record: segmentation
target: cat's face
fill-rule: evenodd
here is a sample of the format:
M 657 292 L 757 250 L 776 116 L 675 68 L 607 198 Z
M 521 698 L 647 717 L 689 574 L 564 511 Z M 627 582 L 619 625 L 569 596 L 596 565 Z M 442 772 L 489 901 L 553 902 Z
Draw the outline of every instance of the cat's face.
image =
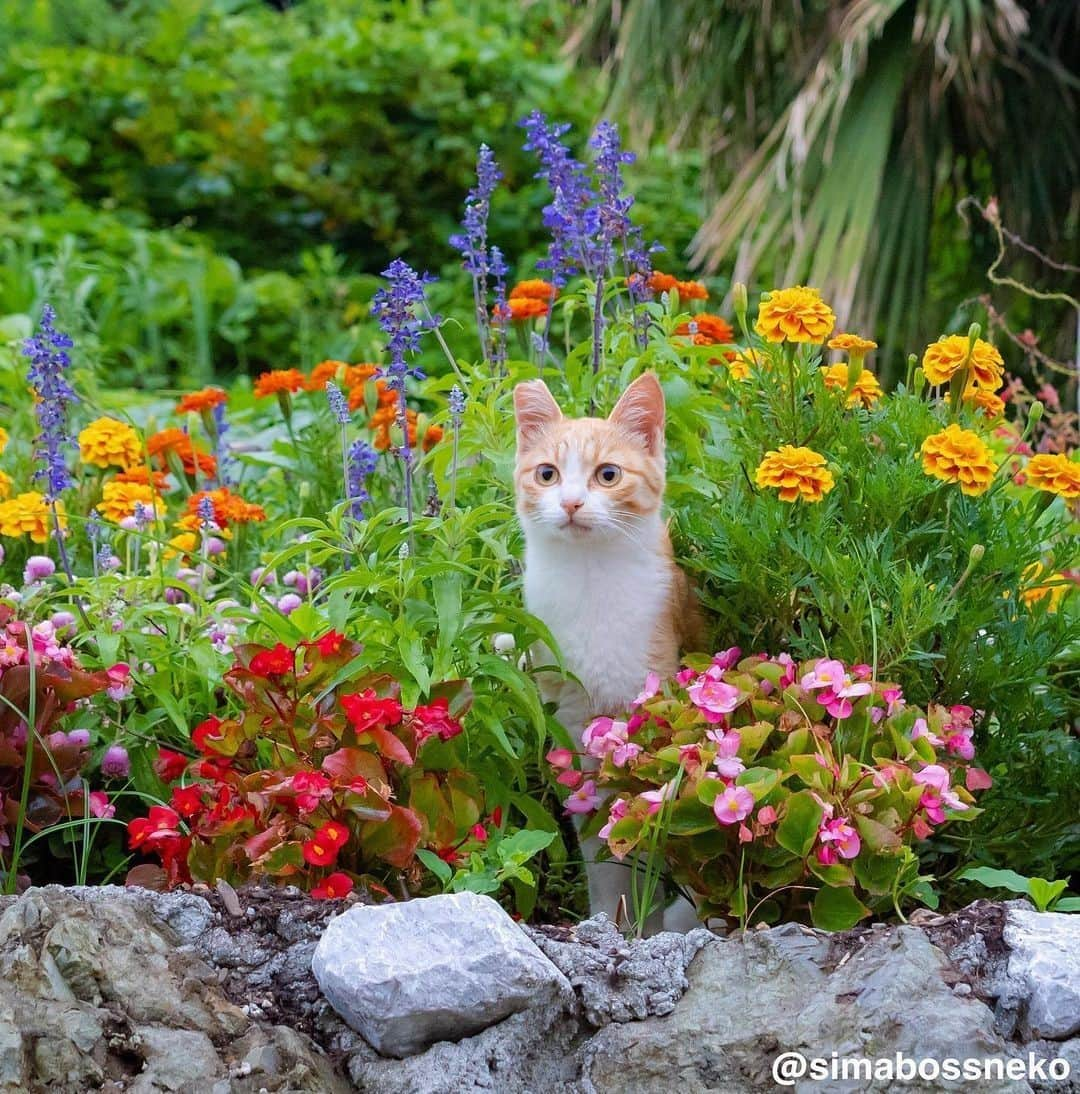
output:
M 550 538 L 588 542 L 597 538 L 634 540 L 639 529 L 658 515 L 664 491 L 664 396 L 655 375 L 647 372 L 631 384 L 607 419 L 564 417 L 545 384 L 539 380 L 518 384 L 514 392 L 517 432 L 515 481 L 518 516 L 527 530 Z

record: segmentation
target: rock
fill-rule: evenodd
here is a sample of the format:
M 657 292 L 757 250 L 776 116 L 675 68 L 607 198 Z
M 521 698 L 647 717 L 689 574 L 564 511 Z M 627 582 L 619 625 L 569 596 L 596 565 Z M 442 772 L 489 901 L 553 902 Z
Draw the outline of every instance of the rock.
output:
M 1041 913 L 1016 905 L 1009 907 L 1003 936 L 1010 950 L 1007 969 L 1009 978 L 1022 985 L 1027 999 L 1026 1012 L 1020 1016 L 1027 1037 L 1061 1040 L 1080 1033 L 1080 916 L 1057 913 Z
M 785 1051 L 828 1060 L 834 1052 L 845 1057 L 890 1058 L 898 1052 L 915 1059 L 1007 1057 L 1006 1047 L 994 1033 L 992 1014 L 981 1002 L 954 997 L 945 979 L 945 959 L 916 927 L 903 927 L 864 934 L 852 949 L 841 950 L 834 939 L 792 924 L 765 932 L 754 932 L 704 946 L 688 970 L 689 988 L 668 1017 L 610 1026 L 597 1033 L 583 1049 L 583 1089 L 600 1094 L 666 1094 L 670 1092 L 773 1090 L 772 1061 Z M 900 1083 L 861 1081 L 852 1084 L 830 1083 L 827 1089 L 861 1091 L 900 1090 L 934 1092 L 951 1088 L 944 1081 Z M 980 1091 L 1018 1091 L 1026 1086 L 990 1080 L 980 1085 Z M 821 1089 L 824 1085 L 807 1081 L 800 1089 Z
M 331 921 L 316 949 L 311 967 L 322 991 L 334 1009 L 378 1051 L 387 1056 L 408 1056 L 439 1040 L 460 1040 L 551 996 L 571 992 L 566 979 L 492 898 L 476 894 L 460 893 L 379 906 L 355 906 Z
M 193 1094 L 207 1088 L 215 1079 L 223 1077 L 224 1068 L 212 1041 L 201 1031 L 150 1026 L 136 1028 L 139 1050 L 145 1062 L 144 1070 L 129 1087 L 132 1094 L 161 1091 L 189 1091 Z

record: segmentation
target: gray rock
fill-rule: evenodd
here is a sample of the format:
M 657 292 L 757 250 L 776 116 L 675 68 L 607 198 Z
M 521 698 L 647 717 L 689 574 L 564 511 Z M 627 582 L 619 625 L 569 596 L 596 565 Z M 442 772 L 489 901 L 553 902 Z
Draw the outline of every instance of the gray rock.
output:
M 457 893 L 381 906 L 355 906 L 330 922 L 312 959 L 312 970 L 328 1001 L 343 1018 L 383 1055 L 408 1056 L 440 1040 L 461 1040 L 546 998 L 571 991 L 564 977 L 493 899 L 477 894 Z
M 163 1091 L 197 1094 L 223 1075 L 223 1065 L 210 1038 L 201 1031 L 155 1027 L 138 1027 L 135 1032 L 146 1067 L 130 1086 L 132 1094 Z
M 1023 986 L 1027 1002 L 1026 1011 L 1021 1020 L 1027 1034 L 1033 1038 L 1060 1040 L 1080 1033 L 1080 916 L 1057 913 L 1042 913 L 1014 905 L 1009 908 L 1004 931 L 1005 941 L 1011 951 L 1008 958 L 1008 977 Z

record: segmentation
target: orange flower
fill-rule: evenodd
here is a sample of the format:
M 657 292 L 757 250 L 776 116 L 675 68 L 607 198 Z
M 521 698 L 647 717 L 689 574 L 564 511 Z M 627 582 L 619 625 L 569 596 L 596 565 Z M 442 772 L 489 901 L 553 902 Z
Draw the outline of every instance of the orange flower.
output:
M 325 390 L 327 382 L 336 379 L 340 370 L 346 370 L 350 367 L 344 362 L 332 360 L 327 360 L 315 365 L 305 384 L 305 390 L 310 391 L 320 391 Z
M 698 281 L 682 281 L 669 274 L 655 271 L 650 276 L 647 283 L 649 288 L 655 293 L 660 294 L 669 292 L 673 289 L 677 290 L 681 302 L 686 302 L 692 300 L 706 300 L 709 294 L 705 285 Z
M 874 374 L 870 371 L 864 368 L 856 379 L 847 395 L 847 405 L 852 406 L 860 402 L 867 409 L 883 396 L 883 392 Z M 825 387 L 830 390 L 847 391 L 849 383 L 849 368 L 844 362 L 823 367 L 822 371 Z
M 847 352 L 853 356 L 863 357 L 872 350 L 877 348 L 877 343 L 849 333 L 841 333 L 836 335 L 827 342 L 828 348 Z
M 733 341 L 734 333 L 733 329 L 727 321 L 721 317 L 706 313 L 702 313 L 695 316 L 690 321 L 680 324 L 676 329 L 675 334 L 685 336 L 693 333 L 693 344 L 703 346 L 719 344 L 729 344 Z M 692 332 L 691 327 L 697 328 Z
M 166 492 L 168 485 L 166 472 L 160 471 L 152 471 L 143 465 L 139 465 L 118 473 L 114 476 L 114 481 L 119 482 L 139 484 L 152 487 L 158 493 Z
M 1080 497 L 1080 462 L 1075 461 L 1067 454 L 1041 454 L 1031 457 L 1026 467 L 1027 484 L 1041 490 L 1055 494 L 1071 500 Z
M 1005 404 L 1003 399 L 992 391 L 972 384 L 968 387 L 963 396 L 964 402 L 972 405 L 987 418 L 993 420 L 1002 416 L 1005 411 Z
M 433 424 L 428 426 L 423 437 L 422 447 L 424 452 L 428 452 L 438 443 L 443 439 L 444 432 L 441 426 Z
M 265 510 L 260 506 L 248 502 L 230 491 L 228 487 L 223 487 L 210 491 L 202 491 L 192 495 L 187 500 L 186 507 L 189 514 L 198 517 L 199 502 L 204 498 L 209 498 L 213 506 L 215 523 L 223 529 L 231 525 L 265 521 L 267 517 Z
M 768 452 L 756 470 L 757 486 L 778 488 L 780 500 L 790 503 L 800 500 L 819 502 L 835 485 L 834 477 L 826 466 L 826 458 L 808 448 L 785 445 L 778 450 Z
M 294 393 L 303 389 L 306 382 L 304 375 L 297 369 L 293 368 L 285 370 L 274 370 L 262 373 L 258 378 L 254 386 L 254 395 L 259 398 L 282 393 Z
M 105 483 L 102 489 L 102 501 L 95 507 L 107 520 L 118 524 L 126 518 L 134 516 L 136 503 L 141 504 L 148 514 L 152 514 L 152 519 L 157 519 L 164 514 L 165 504 L 150 485 L 120 481 L 114 480 Z
M 397 424 L 398 418 L 398 413 L 396 405 L 386 405 L 379 408 L 369 422 L 369 428 L 374 431 L 373 447 L 380 451 L 384 451 L 390 447 L 392 442 L 391 428 Z M 408 444 L 415 447 L 417 438 L 417 414 L 415 410 L 409 409 L 407 413 L 408 433 Z
M 927 347 L 922 362 L 923 373 L 930 384 L 937 385 L 948 383 L 964 364 L 968 357 L 970 342 L 968 335 L 951 335 L 943 338 Z M 1004 362 L 999 352 L 992 344 L 981 339 L 976 339 L 970 355 L 971 383 L 995 392 L 1001 386 L 1004 370 Z
M 552 284 L 542 279 L 529 279 L 517 283 L 511 290 L 509 294 L 511 299 L 534 299 L 549 303 L 557 296 L 557 292 Z
M 168 428 L 153 435 L 147 439 L 147 451 L 152 461 L 156 460 L 161 469 L 168 469 L 167 453 L 172 452 L 180 459 L 184 473 L 193 477 L 198 472 L 207 476 L 216 475 L 216 461 L 214 457 L 196 448 L 188 434 L 177 428 Z
M 544 300 L 527 297 L 510 297 L 507 306 L 510 320 L 520 322 L 545 316 L 549 313 L 549 306 Z
M 821 298 L 819 291 L 802 285 L 773 291 L 762 299 L 755 325 L 756 331 L 770 342 L 821 343 L 827 338 L 835 323 L 835 315 L 832 310 Z
M 182 414 L 191 412 L 200 413 L 211 410 L 217 406 L 227 402 L 228 397 L 225 391 L 220 388 L 211 386 L 186 395 L 181 398 L 176 407 L 176 412 Z
M 926 474 L 944 481 L 958 483 L 963 493 L 970 496 L 982 494 L 989 487 L 995 472 L 991 451 L 976 433 L 962 428 L 954 423 L 942 431 L 926 438 L 922 445 L 922 466 Z
M 1033 584 L 1045 574 L 1045 567 L 1038 560 L 1029 565 L 1023 572 L 1022 579 L 1034 583 L 1020 591 L 1020 599 L 1030 607 L 1049 598 L 1046 609 L 1049 614 L 1056 613 L 1064 596 L 1076 588 L 1065 573 L 1050 574 L 1051 582 L 1047 584 Z
M 371 363 L 363 363 L 354 365 L 347 365 L 343 377 L 343 385 L 348 389 L 364 383 L 379 373 L 379 366 Z
M 729 374 L 732 379 L 740 381 L 748 379 L 754 366 L 754 361 L 744 350 L 726 351 L 724 357 Z

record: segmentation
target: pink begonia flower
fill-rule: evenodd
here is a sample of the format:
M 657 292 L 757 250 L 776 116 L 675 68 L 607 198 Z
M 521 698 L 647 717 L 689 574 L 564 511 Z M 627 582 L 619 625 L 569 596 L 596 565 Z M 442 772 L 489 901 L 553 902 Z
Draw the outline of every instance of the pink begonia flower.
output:
M 831 846 L 827 844 L 821 844 L 816 851 L 818 861 L 823 865 L 833 865 L 839 860 L 835 849 Z
M 582 814 L 594 811 L 600 805 L 600 798 L 596 790 L 596 782 L 592 779 L 588 779 L 577 789 L 570 794 L 565 803 L 565 811 L 572 814 Z
M 801 682 L 802 688 L 809 691 L 821 689 L 829 689 L 841 685 L 846 673 L 845 667 L 840 661 L 833 659 L 823 659 L 818 661 L 811 671 L 803 675 Z
M 598 838 L 604 840 L 609 838 L 612 828 L 627 815 L 629 808 L 629 801 L 625 799 L 619 798 L 612 802 L 609 813 L 607 823 L 598 831 Z
M 627 722 L 627 734 L 632 736 L 645 724 L 649 721 L 649 714 L 640 712 L 632 715 Z
M 95 817 L 104 819 L 108 819 L 115 816 L 116 810 L 115 806 L 109 802 L 108 796 L 103 791 L 92 791 L 89 795 L 89 809 L 91 814 Z
M 919 717 L 914 723 L 910 735 L 912 742 L 925 737 L 934 749 L 941 747 L 943 743 L 942 739 L 930 731 L 926 719 Z
M 631 703 L 631 707 L 635 708 L 641 705 L 653 697 L 658 693 L 660 687 L 661 679 L 660 675 L 654 671 L 650 671 L 647 675 L 643 689 Z
M 873 670 L 871 666 L 866 664 L 861 663 L 852 667 L 851 673 L 858 679 L 863 680 L 867 680 L 871 678 L 873 674 Z
M 130 678 L 131 670 L 128 664 L 120 662 L 106 670 L 106 674 L 110 682 L 110 686 L 106 688 L 106 694 L 115 701 L 120 701 L 130 696 L 132 692 L 132 682 Z
M 722 681 L 710 678 L 707 673 L 689 687 L 688 694 L 691 701 L 709 723 L 717 723 L 738 706 L 742 695 L 739 689 Z
M 752 811 L 754 804 L 753 794 L 743 786 L 731 785 L 723 790 L 714 801 L 713 808 L 714 814 L 719 822 L 726 825 L 742 822 Z
M 912 818 L 912 830 L 915 836 L 919 839 L 925 839 L 932 835 L 933 829 L 922 817 L 917 814 Z
M 585 730 L 582 736 L 582 744 L 587 754 L 596 758 L 602 759 L 612 753 L 615 748 L 626 743 L 628 732 L 627 723 L 607 717 L 600 717 L 593 720 Z
M 759 691 L 766 696 L 770 695 L 774 689 L 774 686 L 770 680 L 766 679 L 761 679 L 758 684 Z
M 722 672 L 736 665 L 742 657 L 742 653 L 740 648 L 736 646 L 732 646 L 726 650 L 716 654 L 713 659 L 712 663 L 712 667 Z
M 549 751 L 545 757 L 548 763 L 554 768 L 562 770 L 570 767 L 573 762 L 574 754 L 570 749 L 562 748 L 557 748 Z
M 619 744 L 610 752 L 610 759 L 615 767 L 621 768 L 634 759 L 641 753 L 643 747 L 633 742 L 624 742 Z
M 936 792 L 929 790 L 924 792 L 919 802 L 919 807 L 923 809 L 930 821 L 940 825 L 945 819 L 941 798 Z
M 649 791 L 641 793 L 639 797 L 649 803 L 649 807 L 648 814 L 652 815 L 659 811 L 663 803 L 673 797 L 676 791 L 676 786 L 674 781 L 670 781 L 658 790 Z
M 21 645 L 17 643 L 13 637 L 3 635 L 0 639 L 0 669 L 11 667 L 21 664 L 26 658 L 26 652 Z
M 753 832 L 744 823 L 740 823 L 738 833 L 739 843 L 745 843 L 753 841 Z
M 782 689 L 791 685 L 796 680 L 796 666 L 794 661 L 789 654 L 783 653 L 774 658 L 774 663 L 778 664 L 784 667 L 784 671 L 779 680 L 779 687 Z
M 737 730 L 711 729 L 706 731 L 705 737 L 717 744 L 717 757 L 728 758 L 736 755 L 741 744 L 741 736 Z
M 745 770 L 745 765 L 742 760 L 736 756 L 732 757 L 723 757 L 719 755 L 714 759 L 714 766 L 721 777 L 727 780 L 733 780 Z
M 973 740 L 974 728 L 970 726 L 963 726 L 948 735 L 945 740 L 945 746 L 948 753 L 952 755 L 956 755 L 966 760 L 974 759 L 975 751 Z
M 835 844 L 835 849 L 842 858 L 849 859 L 855 858 L 861 850 L 861 841 L 856 829 L 846 818 L 838 817 L 825 822 L 820 828 L 818 835 L 822 844 Z
M 993 779 L 985 770 L 975 767 L 971 767 L 967 769 L 965 776 L 965 785 L 968 790 L 972 792 L 990 788 L 993 784 Z
M 901 688 L 887 688 L 882 690 L 882 698 L 886 701 L 887 707 L 887 713 L 890 717 L 898 713 L 906 704 Z
M 684 668 L 677 673 L 675 677 L 676 682 L 681 686 L 685 686 L 697 676 L 696 671 L 690 668 Z
M 830 819 L 834 816 L 835 809 L 834 805 L 820 797 L 815 791 L 810 791 L 811 795 L 823 810 L 824 819 Z
M 584 776 L 583 771 L 571 768 L 564 771 L 557 777 L 556 781 L 561 785 L 567 786 L 572 789 L 580 785 Z
M 773 824 L 777 819 L 777 814 L 775 808 L 771 806 L 764 806 L 758 812 L 756 820 L 760 825 L 767 826 Z
M 964 811 L 969 808 L 950 788 L 951 777 L 949 771 L 940 765 L 928 765 L 914 775 L 913 780 L 916 784 L 928 787 L 928 792 L 919 803 L 927 810 L 927 815 L 937 823 L 945 819 L 941 810 L 941 802 L 957 811 Z M 927 797 L 941 799 L 927 804 Z
M 823 705 L 831 716 L 838 719 L 849 718 L 853 708 L 850 699 L 870 694 L 872 687 L 868 682 L 855 682 L 839 660 L 824 660 L 818 662 L 812 671 L 804 675 L 801 682 L 802 687 L 809 691 L 818 691 L 817 701 Z
M 700 745 L 696 744 L 688 744 L 679 746 L 679 762 L 689 771 L 693 771 L 700 767 L 702 762 Z
M 972 725 L 975 712 L 972 707 L 958 703 L 950 708 L 950 716 L 955 727 L 970 726 Z

